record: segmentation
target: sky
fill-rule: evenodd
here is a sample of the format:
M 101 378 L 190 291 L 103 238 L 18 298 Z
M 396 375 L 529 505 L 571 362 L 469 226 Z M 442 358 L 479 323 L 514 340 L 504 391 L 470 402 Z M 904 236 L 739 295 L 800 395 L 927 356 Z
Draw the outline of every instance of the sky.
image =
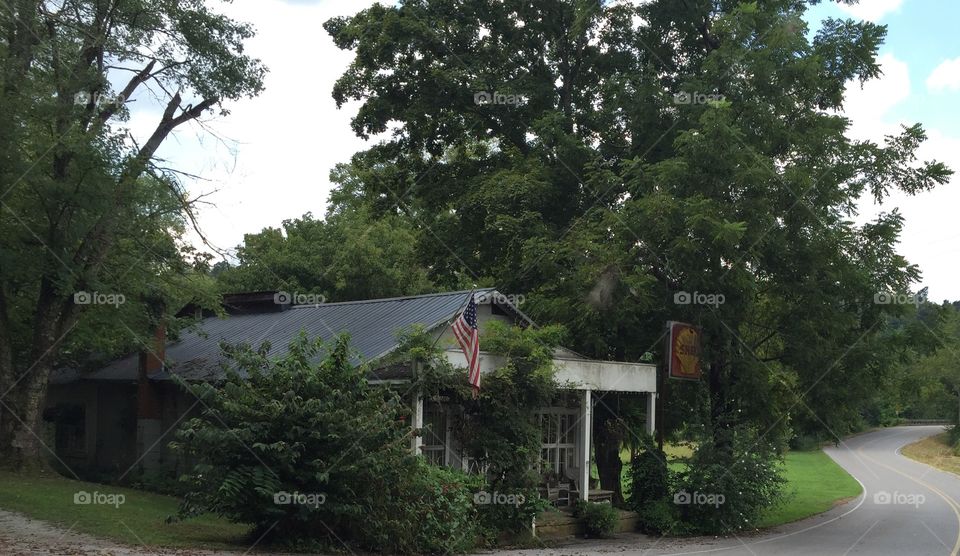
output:
M 183 179 L 192 196 L 204 195 L 198 218 L 206 238 L 219 249 L 231 250 L 242 242 L 244 233 L 255 233 L 311 211 L 317 217 L 324 215 L 331 185 L 328 174 L 335 164 L 348 161 L 352 154 L 370 145 L 352 133 L 348 124 L 358 105 L 350 103 L 338 110 L 331 96 L 333 84 L 350 63 L 352 54 L 338 50 L 321 26 L 329 17 L 352 14 L 374 3 L 370 0 L 236 0 L 231 4 L 218 4 L 218 9 L 238 20 L 252 22 L 258 34 L 246 44 L 249 52 L 262 60 L 269 69 L 262 95 L 228 104 L 229 116 L 207 118 L 202 125 L 192 124 L 176 131 L 158 153 L 167 165 L 199 177 Z M 863 85 L 851 84 L 846 93 L 845 113 L 852 121 L 850 137 L 880 141 L 885 134 L 896 133 L 901 124 L 922 123 L 930 138 L 920 151 L 921 160 L 938 159 L 960 173 L 960 41 L 956 40 L 955 22 L 960 20 L 960 2 L 937 0 L 864 0 L 861 5 L 847 6 L 828 1 L 811 9 L 807 18 L 812 30 L 825 17 L 865 19 L 889 26 L 887 40 L 880 52 L 882 76 Z M 960 210 L 960 175 L 948 184 L 912 197 L 896 194 L 879 207 L 870 199 L 861 200 L 858 223 L 897 207 L 906 219 L 899 250 L 910 262 L 919 265 L 924 275 L 918 287 L 929 287 L 929 300 L 960 299 Z M 160 107 L 146 96 L 133 99 L 129 127 L 134 138 L 148 135 L 159 115 Z

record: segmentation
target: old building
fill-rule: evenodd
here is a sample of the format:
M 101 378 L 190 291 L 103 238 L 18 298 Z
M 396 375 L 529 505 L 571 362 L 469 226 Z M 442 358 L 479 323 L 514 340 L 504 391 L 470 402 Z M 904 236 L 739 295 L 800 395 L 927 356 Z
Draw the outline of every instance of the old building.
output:
M 202 402 L 173 381 L 174 374 L 187 381 L 219 381 L 224 377 L 226 360 L 220 349 L 221 342 L 257 345 L 270 342 L 270 356 L 283 356 L 291 339 L 301 331 L 327 339 L 347 332 L 358 359 L 375 362 L 397 349 L 397 333 L 419 324 L 436 337 L 451 363 L 465 367 L 465 358 L 448 326 L 463 310 L 470 292 L 462 291 L 406 297 L 294 306 L 272 291 L 225 296 L 226 318 L 210 315 L 169 342 L 162 329 L 157 332 L 154 349 L 123 358 L 89 374 L 61 372 L 52 377 L 47 406 L 48 420 L 55 423 L 57 456 L 70 468 L 108 471 L 121 478 L 135 472 L 183 469 L 168 446 L 180 421 L 202 410 Z M 554 354 L 558 380 L 566 391 L 558 406 L 541 408 L 542 437 L 541 470 L 566 478 L 578 485 L 589 485 L 592 412 L 597 392 L 629 392 L 647 396 L 647 431 L 653 433 L 657 379 L 654 365 L 592 360 L 560 347 Z M 411 368 L 392 366 L 374 370 L 368 380 L 395 386 L 410 400 L 413 427 L 423 431 L 410 446 L 433 463 L 471 470 L 471 463 L 461 452 L 451 431 L 458 414 L 441 399 L 424 399 L 420 393 L 403 388 L 411 376 Z M 474 291 L 480 330 L 491 319 L 525 326 L 534 324 L 508 297 L 488 288 Z M 503 363 L 500 356 L 480 351 L 480 373 L 488 373 Z

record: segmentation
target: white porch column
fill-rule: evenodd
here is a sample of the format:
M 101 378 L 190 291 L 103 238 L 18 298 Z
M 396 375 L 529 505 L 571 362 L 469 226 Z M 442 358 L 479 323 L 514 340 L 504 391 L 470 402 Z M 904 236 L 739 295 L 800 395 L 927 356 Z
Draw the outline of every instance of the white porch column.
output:
M 656 429 L 656 401 L 658 394 L 654 392 L 647 392 L 646 415 L 646 432 L 651 435 L 653 435 Z
M 580 476 L 579 481 L 580 485 L 581 499 L 585 501 L 589 499 L 589 492 L 591 468 L 591 458 L 592 406 L 592 391 L 588 389 L 582 391 L 581 408 L 581 419 L 582 427 L 581 431 Z
M 424 403 L 422 394 L 419 390 L 413 393 L 412 408 L 412 423 L 411 425 L 413 429 L 422 429 L 424 425 Z M 423 441 L 421 434 L 418 434 L 411 439 L 411 449 L 415 455 L 420 455 Z

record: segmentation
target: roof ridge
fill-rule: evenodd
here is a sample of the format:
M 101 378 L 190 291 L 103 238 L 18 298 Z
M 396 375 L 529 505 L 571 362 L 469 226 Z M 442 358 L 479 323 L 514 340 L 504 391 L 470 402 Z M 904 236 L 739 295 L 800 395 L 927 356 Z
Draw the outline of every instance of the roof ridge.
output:
M 467 294 L 471 292 L 486 292 L 493 291 L 497 288 L 491 287 L 486 288 L 477 288 L 473 290 L 462 290 L 449 292 L 445 292 L 422 294 L 411 296 L 402 296 L 387 298 L 381 298 L 362 300 L 356 300 L 327 303 L 312 304 L 292 305 L 289 309 L 299 309 L 316 308 L 324 306 L 359 304 L 366 304 L 382 302 L 387 302 L 411 299 L 416 299 L 430 297 L 434 297 L 451 296 L 459 294 Z

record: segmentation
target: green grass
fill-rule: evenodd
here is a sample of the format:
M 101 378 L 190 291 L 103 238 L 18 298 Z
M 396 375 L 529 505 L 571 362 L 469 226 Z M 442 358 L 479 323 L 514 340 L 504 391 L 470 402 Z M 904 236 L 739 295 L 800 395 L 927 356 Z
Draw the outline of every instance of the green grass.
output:
M 784 477 L 787 481 L 785 488 L 786 499 L 780 504 L 772 509 L 755 525 L 760 528 L 778 525 L 802 519 L 828 510 L 840 502 L 856 497 L 862 492 L 861 485 L 822 451 L 796 451 L 787 453 L 785 460 Z
M 170 547 L 191 547 L 220 549 L 243 548 L 248 527 L 230 523 L 213 515 L 202 516 L 183 522 L 166 524 L 166 518 L 176 513 L 179 502 L 176 498 L 129 489 L 71 480 L 54 474 L 29 476 L 0 471 L 0 508 L 21 513 L 33 518 L 61 525 L 66 529 L 132 545 L 141 544 Z M 120 505 L 93 504 L 87 505 L 74 503 L 74 495 L 81 492 L 121 495 L 126 499 Z
M 0 471 L 0 508 L 22 513 L 32 518 L 59 524 L 67 529 L 132 545 L 221 549 L 242 548 L 248 531 L 245 526 L 230 523 L 215 516 L 208 515 L 177 523 L 165 523 L 166 518 L 176 513 L 179 501 L 175 498 L 136 490 L 70 480 L 58 475 L 40 476 L 26 476 Z M 798 520 L 828 510 L 839 502 L 860 495 L 860 485 L 822 451 L 789 452 L 785 459 L 784 476 L 787 481 L 785 502 L 770 510 L 755 526 L 768 527 Z M 81 492 L 124 495 L 124 503 L 116 507 L 102 504 L 74 504 L 74 495 Z M 689 455 L 689 449 L 669 447 L 670 466 L 682 466 Z M 628 464 L 624 470 L 625 475 L 629 470 Z
M 754 525 L 759 528 L 771 527 L 799 520 L 831 509 L 834 505 L 859 495 L 862 490 L 859 483 L 823 452 L 817 451 L 794 451 L 786 453 L 783 470 L 786 481 L 784 489 L 785 499 L 778 505 L 772 508 Z M 664 450 L 668 458 L 668 465 L 673 472 L 685 470 L 687 460 L 692 454 L 692 448 L 688 445 L 673 445 L 665 444 Z M 629 451 L 624 451 L 621 455 L 624 465 L 622 480 L 625 497 L 629 492 Z

